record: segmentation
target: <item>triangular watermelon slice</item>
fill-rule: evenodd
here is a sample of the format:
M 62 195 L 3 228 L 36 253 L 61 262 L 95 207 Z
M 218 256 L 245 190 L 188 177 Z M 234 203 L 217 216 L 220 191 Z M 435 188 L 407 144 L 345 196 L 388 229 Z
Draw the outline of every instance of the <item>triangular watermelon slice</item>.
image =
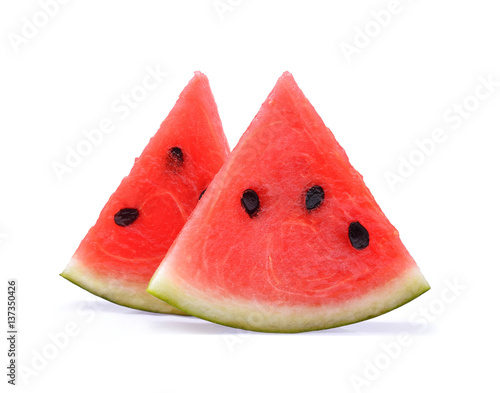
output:
M 129 175 L 124 178 L 101 212 L 97 222 L 89 231 L 61 276 L 92 293 L 121 305 L 154 312 L 182 313 L 146 292 L 147 284 L 175 238 L 199 200 L 201 194 L 206 188 L 229 154 L 229 147 L 222 128 L 216 105 L 206 76 L 197 72 L 182 93 L 171 111 L 133 166 Z
M 406 303 L 429 289 L 428 283 L 400 240 L 397 230 L 392 226 L 375 201 L 360 175 L 350 164 L 344 151 L 296 84 L 291 74 L 284 73 L 244 135 L 210 186 L 150 282 L 148 292 L 195 316 L 225 325 L 251 330 L 275 332 L 296 332 L 329 328 L 357 322 L 380 315 Z

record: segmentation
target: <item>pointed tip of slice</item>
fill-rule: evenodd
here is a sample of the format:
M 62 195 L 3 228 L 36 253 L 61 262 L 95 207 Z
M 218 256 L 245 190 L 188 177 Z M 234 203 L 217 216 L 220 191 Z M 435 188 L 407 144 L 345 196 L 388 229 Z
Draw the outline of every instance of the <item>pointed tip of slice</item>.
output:
M 181 92 L 178 98 L 185 98 L 190 97 L 190 99 L 194 99 L 199 95 L 201 90 L 208 90 L 211 92 L 210 84 L 206 75 L 199 71 L 195 71 L 193 76 Z
M 194 71 L 194 77 L 191 79 L 199 78 L 204 79 L 208 79 L 206 75 L 200 71 L 198 70 L 199 71 Z
M 196 71 L 195 70 L 194 75 L 188 83 L 188 86 L 192 84 L 196 84 L 198 83 L 204 85 L 209 85 L 208 77 L 205 74 L 200 71 Z
M 293 75 L 288 71 L 286 71 L 282 73 L 282 74 L 278 79 L 276 83 L 275 89 L 283 85 L 284 86 L 294 86 L 298 87 L 298 86 Z
M 208 85 L 208 80 L 207 76 L 199 71 L 195 71 L 194 74 L 182 91 L 181 94 L 183 94 L 187 91 L 191 91 L 193 89 L 206 85 Z
M 291 72 L 288 71 L 284 71 L 279 79 L 280 80 L 284 80 L 288 79 L 289 80 L 294 81 L 294 78 Z
M 278 100 L 279 101 L 286 97 L 287 99 L 283 101 L 298 102 L 309 102 L 301 89 L 298 85 L 293 76 L 289 71 L 285 71 L 278 79 L 274 87 L 268 97 L 266 101 L 270 102 Z

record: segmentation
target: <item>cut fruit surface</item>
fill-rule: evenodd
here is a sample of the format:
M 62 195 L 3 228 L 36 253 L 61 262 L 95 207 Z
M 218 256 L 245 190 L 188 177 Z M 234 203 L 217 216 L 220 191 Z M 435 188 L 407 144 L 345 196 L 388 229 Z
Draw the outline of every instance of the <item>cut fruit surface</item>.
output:
M 429 285 L 401 241 L 398 233 L 383 213 L 357 171 L 352 167 L 344 151 L 296 84 L 290 73 L 284 73 L 243 136 L 205 193 L 203 198 L 182 230 L 150 282 L 148 292 L 192 315 L 225 325 L 251 330 L 275 332 L 296 332 L 329 328 L 356 322 L 382 314 L 406 303 L 429 289 Z
M 229 147 L 223 131 L 216 105 L 206 76 L 197 72 L 181 94 L 174 107 L 134 164 L 129 175 L 124 178 L 103 209 L 95 225 L 91 228 L 61 275 L 86 290 L 120 305 L 154 312 L 183 313 L 146 292 L 147 284 L 175 238 L 199 200 L 200 195 L 206 188 L 229 154 Z

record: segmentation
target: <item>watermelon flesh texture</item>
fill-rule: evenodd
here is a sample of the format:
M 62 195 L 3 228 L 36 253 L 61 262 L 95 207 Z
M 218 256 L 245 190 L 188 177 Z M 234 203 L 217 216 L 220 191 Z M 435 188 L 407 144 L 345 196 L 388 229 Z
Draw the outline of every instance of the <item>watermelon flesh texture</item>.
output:
M 90 229 L 64 271 L 62 276 L 92 293 L 118 304 L 133 308 L 156 312 L 184 314 L 182 312 L 146 292 L 147 284 L 175 238 L 199 200 L 200 193 L 206 188 L 229 154 L 229 147 L 223 131 L 216 105 L 206 76 L 197 72 L 181 94 L 174 107 L 135 163 L 129 175 L 124 178 L 101 212 L 96 224 Z
M 150 282 L 148 292 L 195 316 L 225 325 L 251 330 L 274 332 L 295 332 L 324 329 L 352 323 L 371 318 L 391 310 L 413 299 L 429 289 L 429 285 L 401 241 L 397 231 L 389 222 L 363 181 L 362 177 L 351 165 L 344 151 L 296 84 L 290 73 L 284 73 L 207 191 Z M 253 190 L 258 197 L 258 210 L 254 213 L 255 201 L 247 202 L 248 212 L 242 198 L 246 190 Z M 324 200 L 311 192 L 319 187 L 323 190 Z M 360 227 L 367 231 L 369 244 L 363 248 L 366 235 Z M 320 204 L 309 210 L 307 204 L 314 205 Z

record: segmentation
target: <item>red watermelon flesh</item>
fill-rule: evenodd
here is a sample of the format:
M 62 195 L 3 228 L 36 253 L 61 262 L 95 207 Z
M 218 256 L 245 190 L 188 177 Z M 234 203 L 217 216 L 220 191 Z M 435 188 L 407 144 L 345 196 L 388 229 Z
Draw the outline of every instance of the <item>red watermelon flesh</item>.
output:
M 145 292 L 148 282 L 190 214 L 197 204 L 201 193 L 206 188 L 229 154 L 229 147 L 223 131 L 216 105 L 206 76 L 197 72 L 184 90 L 173 108 L 135 163 L 129 175 L 124 178 L 101 212 L 97 221 L 84 238 L 62 276 L 92 293 L 124 306 L 156 312 L 177 313 L 182 312 Z
M 413 299 L 429 289 L 429 285 L 401 241 L 398 233 L 381 210 L 360 175 L 351 165 L 344 151 L 296 84 L 290 73 L 284 73 L 230 156 L 215 178 L 150 282 L 148 292 L 193 315 L 225 325 L 251 330 L 277 332 L 294 332 L 322 329 L 353 323 L 385 313 Z

